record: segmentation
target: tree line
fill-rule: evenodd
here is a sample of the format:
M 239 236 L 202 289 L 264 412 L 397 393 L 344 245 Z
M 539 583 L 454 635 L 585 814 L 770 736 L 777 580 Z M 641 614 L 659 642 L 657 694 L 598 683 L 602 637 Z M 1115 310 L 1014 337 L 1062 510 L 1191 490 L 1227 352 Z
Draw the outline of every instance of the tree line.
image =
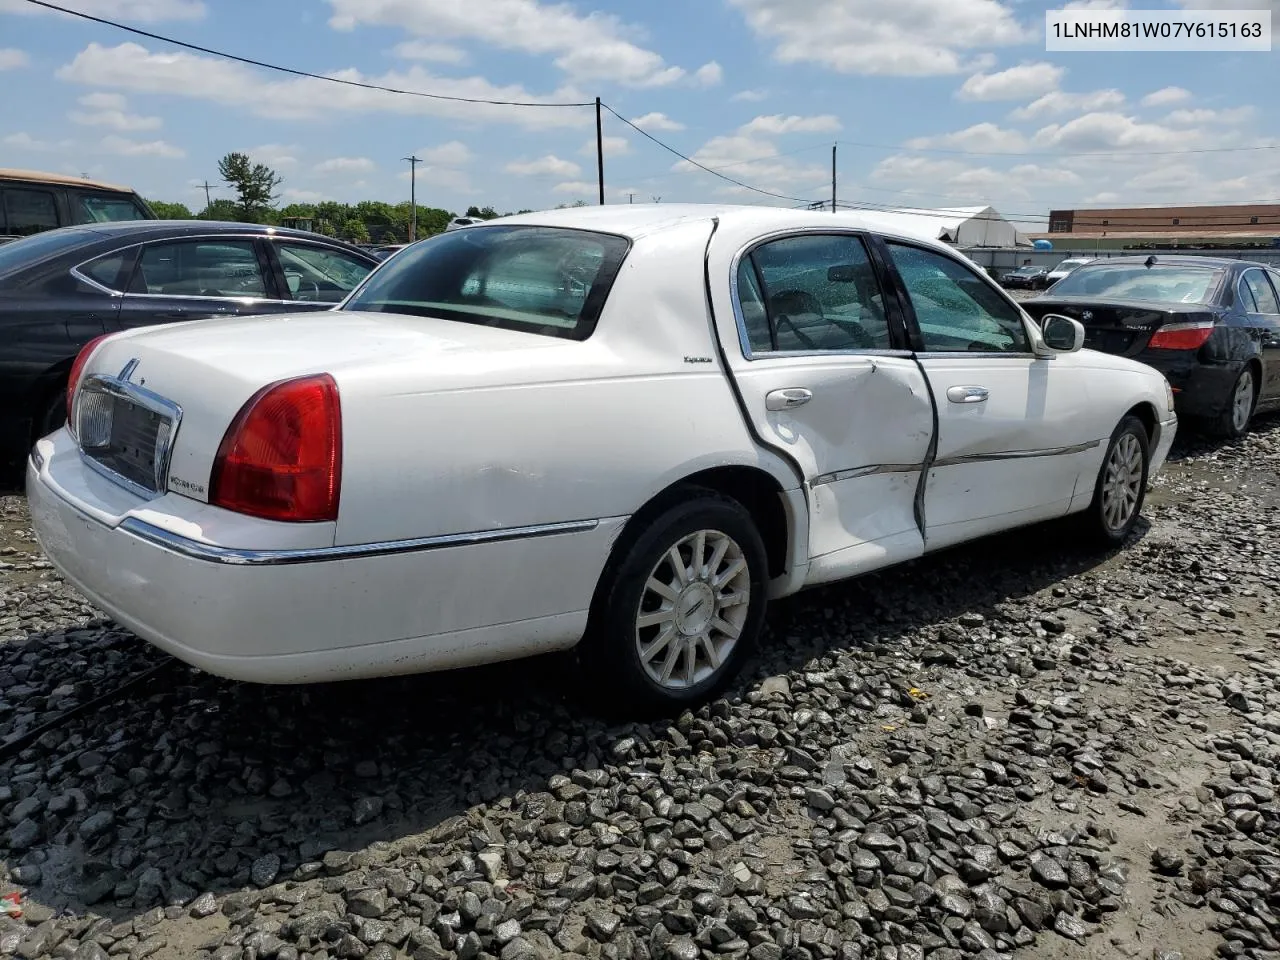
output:
M 298 226 L 355 243 L 391 244 L 408 241 L 413 217 L 412 205 L 407 201 L 395 204 L 378 201 L 362 201 L 352 204 L 327 201 L 276 206 L 283 177 L 264 164 L 254 162 L 244 153 L 229 153 L 219 161 L 219 173 L 224 183 L 236 193 L 236 199 L 214 199 L 197 213 L 183 203 L 154 200 L 146 201 L 160 219 L 197 219 L 244 222 L 284 226 Z M 443 232 L 456 213 L 442 208 L 418 205 L 417 210 L 417 239 Z M 513 214 L 509 211 L 501 214 L 491 206 L 470 206 L 462 216 L 488 220 Z

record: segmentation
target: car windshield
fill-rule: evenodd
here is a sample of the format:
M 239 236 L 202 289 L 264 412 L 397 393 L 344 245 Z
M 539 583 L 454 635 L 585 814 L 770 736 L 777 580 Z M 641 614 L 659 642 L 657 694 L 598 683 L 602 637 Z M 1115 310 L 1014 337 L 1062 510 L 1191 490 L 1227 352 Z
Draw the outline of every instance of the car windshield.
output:
M 94 223 L 151 219 L 138 202 L 128 195 L 104 195 L 80 195 L 76 207 L 76 223 Z
M 444 233 L 406 248 L 370 276 L 341 309 L 429 316 L 576 340 L 590 336 L 630 243 L 622 237 L 582 230 L 533 226 L 491 225 Z
M 5 277 L 25 267 L 84 243 L 92 235 L 83 231 L 67 228 L 46 231 L 0 245 L 0 277 Z
M 1223 273 L 1220 267 L 1185 264 L 1153 264 L 1150 268 L 1141 263 L 1109 263 L 1080 266 L 1053 286 L 1054 296 L 1084 296 L 1202 304 L 1208 302 Z

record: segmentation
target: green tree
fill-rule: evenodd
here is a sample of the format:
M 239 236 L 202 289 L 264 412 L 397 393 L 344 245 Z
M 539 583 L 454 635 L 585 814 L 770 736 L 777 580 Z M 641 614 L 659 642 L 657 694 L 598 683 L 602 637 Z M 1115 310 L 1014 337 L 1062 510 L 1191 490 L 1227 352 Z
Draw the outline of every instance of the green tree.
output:
M 227 199 L 218 199 L 212 201 L 200 215 L 200 219 L 220 221 L 237 221 L 241 219 L 239 207 L 234 201 Z
M 164 201 L 148 200 L 147 203 L 160 219 L 166 220 L 193 219 L 195 214 L 184 204 Z
M 500 216 L 492 206 L 487 206 L 480 208 L 473 205 L 467 209 L 465 216 L 467 217 L 490 220 Z
M 233 152 L 223 157 L 218 164 L 219 173 L 223 180 L 236 191 L 241 214 L 248 222 L 255 222 L 277 197 L 283 178 L 265 164 L 252 162 L 246 154 Z
M 342 233 L 343 238 L 354 243 L 368 243 L 370 239 L 369 231 L 364 222 L 356 217 L 352 216 L 346 220 L 343 226 Z

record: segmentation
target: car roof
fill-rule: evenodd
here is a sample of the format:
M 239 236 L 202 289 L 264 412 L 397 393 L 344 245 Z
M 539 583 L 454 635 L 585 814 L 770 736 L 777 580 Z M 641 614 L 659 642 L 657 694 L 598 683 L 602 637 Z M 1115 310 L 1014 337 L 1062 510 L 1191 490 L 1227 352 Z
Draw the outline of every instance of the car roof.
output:
M 149 219 L 82 224 L 63 229 L 80 230 L 97 234 L 102 237 L 133 237 L 142 239 L 151 235 L 176 236 L 195 234 L 244 233 L 326 240 L 330 242 L 343 243 L 313 232 L 269 225 L 227 221 L 185 220 L 155 220 Z
M 476 225 L 471 229 L 510 224 L 542 225 L 597 230 L 635 239 L 695 222 L 718 220 L 722 228 L 755 229 L 762 233 L 774 230 L 799 229 L 825 225 L 891 234 L 922 241 L 940 249 L 955 250 L 951 246 L 920 230 L 918 226 L 920 215 L 880 211 L 842 211 L 835 213 L 759 205 L 689 204 L 615 204 L 557 209 L 504 217 Z
M 49 172 L 8 168 L 0 168 L 0 180 L 16 180 L 25 182 L 77 186 L 122 193 L 136 193 L 132 188 L 90 179 Z

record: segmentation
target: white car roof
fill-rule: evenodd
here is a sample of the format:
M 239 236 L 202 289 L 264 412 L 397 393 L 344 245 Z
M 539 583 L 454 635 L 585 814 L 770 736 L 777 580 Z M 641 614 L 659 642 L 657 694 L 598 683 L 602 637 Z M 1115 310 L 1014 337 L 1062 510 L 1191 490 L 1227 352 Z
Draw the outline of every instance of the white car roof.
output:
M 635 239 L 691 223 L 719 218 L 721 228 L 737 234 L 756 232 L 762 234 L 780 230 L 835 226 L 847 229 L 861 229 L 917 240 L 937 248 L 955 252 L 953 248 L 920 231 L 920 214 L 871 211 L 843 211 L 835 213 L 766 206 L 703 204 L 609 204 L 605 205 L 556 209 L 505 217 L 491 222 L 496 225 L 513 223 L 590 229 L 613 233 Z

